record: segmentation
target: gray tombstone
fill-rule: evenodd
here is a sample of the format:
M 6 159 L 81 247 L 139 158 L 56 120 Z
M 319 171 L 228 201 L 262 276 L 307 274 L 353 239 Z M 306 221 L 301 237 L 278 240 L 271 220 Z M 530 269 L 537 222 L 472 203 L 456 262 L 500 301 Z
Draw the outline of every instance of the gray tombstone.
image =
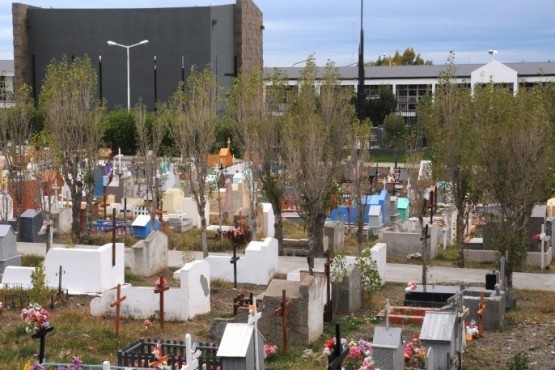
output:
M 374 331 L 372 347 L 373 348 L 373 352 L 372 356 L 375 364 L 375 368 L 385 369 L 400 370 L 404 369 L 404 348 L 402 342 L 402 332 L 401 328 L 397 328 L 376 326 Z
M 361 279 L 361 270 L 355 265 L 349 265 L 346 267 L 347 273 L 341 282 L 333 282 L 332 293 L 332 300 L 336 312 L 343 313 L 350 313 L 355 311 L 361 307 L 362 294 Z
M 10 225 L 0 225 L 0 273 L 4 272 L 6 266 L 21 266 L 21 256 L 17 254 L 17 244 L 16 237 L 15 233 Z
M 21 233 L 20 240 L 23 242 L 40 242 L 40 238 L 42 237 L 38 235 L 40 230 L 43 225 L 43 218 L 42 213 L 38 210 L 32 209 L 28 209 L 20 215 L 21 229 Z

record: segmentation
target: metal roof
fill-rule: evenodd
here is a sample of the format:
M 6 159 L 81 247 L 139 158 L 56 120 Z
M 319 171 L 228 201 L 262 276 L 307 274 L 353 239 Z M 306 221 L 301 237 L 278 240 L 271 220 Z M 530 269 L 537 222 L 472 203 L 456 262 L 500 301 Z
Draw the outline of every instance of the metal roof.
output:
M 14 234 L 14 232 L 12 229 L 11 225 L 0 225 L 0 237 L 5 237 L 10 233 Z
M 251 340 L 254 327 L 245 323 L 228 323 L 225 328 L 223 336 L 218 348 L 217 357 L 246 357 L 249 346 Z
M 3 74 L 5 74 L 5 72 L 11 72 L 12 75 L 14 72 L 14 61 L 12 60 L 0 60 L 0 72 Z
M 410 79 L 435 79 L 439 77 L 441 73 L 446 70 L 447 65 L 405 65 L 401 66 L 365 66 L 365 80 Z M 502 63 L 506 66 L 516 71 L 519 77 L 529 76 L 547 76 L 555 77 L 555 62 L 531 62 L 529 63 Z M 263 72 L 267 75 L 272 75 L 276 69 L 281 71 L 289 80 L 297 80 L 305 67 L 266 67 Z M 455 66 L 455 78 L 470 79 L 473 71 L 485 65 L 486 64 L 460 64 Z M 340 76 L 339 80 L 356 80 L 358 77 L 358 67 L 354 66 L 347 67 L 336 67 Z M 326 68 L 318 67 L 318 76 L 321 77 Z
M 455 322 L 457 318 L 457 312 L 444 312 L 428 311 L 425 315 L 422 325 L 419 338 L 424 341 L 433 341 L 450 342 L 454 337 Z

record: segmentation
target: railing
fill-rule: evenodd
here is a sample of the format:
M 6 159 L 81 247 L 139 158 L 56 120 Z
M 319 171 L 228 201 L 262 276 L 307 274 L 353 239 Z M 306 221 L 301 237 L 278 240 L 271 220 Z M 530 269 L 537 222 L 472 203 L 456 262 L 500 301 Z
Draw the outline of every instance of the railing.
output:
M 101 369 L 104 370 L 149 370 L 149 368 L 138 367 L 120 366 L 111 365 L 109 361 L 104 361 L 102 365 L 82 364 L 80 365 L 83 370 Z M 72 365 L 67 363 L 53 363 L 45 362 L 41 365 L 44 366 L 45 370 L 56 370 L 69 369 L 73 369 Z

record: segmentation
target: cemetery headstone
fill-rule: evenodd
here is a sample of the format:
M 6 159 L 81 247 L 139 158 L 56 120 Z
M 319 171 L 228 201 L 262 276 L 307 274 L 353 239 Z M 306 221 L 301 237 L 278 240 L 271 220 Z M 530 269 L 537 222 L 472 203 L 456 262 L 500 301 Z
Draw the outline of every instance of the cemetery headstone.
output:
M 402 342 L 402 332 L 401 328 L 394 328 L 389 326 L 390 304 L 387 298 L 384 306 L 385 318 L 385 327 L 381 326 L 376 326 L 374 330 L 372 349 L 373 348 L 372 356 L 376 368 L 391 369 L 393 370 L 404 369 L 404 348 Z
M 458 329 L 457 322 L 459 313 L 450 311 L 428 311 L 425 316 L 420 333 L 420 339 L 425 345 L 426 350 L 431 347 L 433 348 L 433 361 L 436 369 L 441 370 L 446 370 L 450 369 L 450 364 L 454 362 L 460 362 L 458 359 L 461 353 L 457 346 L 458 339 L 461 335 Z
M 43 220 L 42 213 L 38 210 L 32 209 L 28 209 L 20 215 L 21 229 L 21 241 L 34 243 L 35 242 L 40 242 L 40 235 L 38 234 L 40 230 L 43 225 Z
M 0 274 L 2 274 L 7 266 L 21 266 L 21 256 L 17 254 L 17 243 L 16 236 L 14 231 L 10 225 L 0 225 Z

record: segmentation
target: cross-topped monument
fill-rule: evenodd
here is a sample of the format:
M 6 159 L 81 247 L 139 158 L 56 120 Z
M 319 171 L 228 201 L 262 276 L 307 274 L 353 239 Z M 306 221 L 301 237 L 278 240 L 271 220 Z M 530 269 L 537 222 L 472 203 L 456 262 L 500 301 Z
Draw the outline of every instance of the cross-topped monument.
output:
M 169 286 L 166 280 L 163 276 L 161 276 L 156 280 L 155 284 L 155 288 L 154 292 L 157 294 L 160 294 L 160 326 L 162 330 L 164 327 L 164 292 L 168 290 L 169 290 Z
M 65 274 L 65 271 L 63 270 L 61 264 L 59 267 L 59 272 L 55 274 L 57 275 L 59 279 L 58 290 L 58 296 L 61 296 L 62 294 L 62 275 Z
M 285 288 L 282 291 L 282 301 L 279 308 L 275 309 L 275 315 L 282 318 L 282 332 L 283 340 L 282 344 L 283 348 L 283 353 L 286 354 L 287 352 L 287 337 L 288 315 L 288 311 L 292 304 L 291 300 L 287 298 Z
M 119 336 L 120 320 L 120 308 L 121 304 L 126 298 L 126 296 L 121 296 L 121 284 L 118 284 L 116 290 L 116 299 L 115 301 L 111 303 L 111 307 L 116 307 L 116 316 L 115 320 L 116 326 L 116 336 Z
M 188 332 L 185 336 L 186 354 L 186 364 L 182 366 L 180 370 L 195 370 L 199 367 L 199 363 L 198 358 L 200 355 L 200 353 L 196 352 L 193 354 L 191 346 L 191 336 Z

